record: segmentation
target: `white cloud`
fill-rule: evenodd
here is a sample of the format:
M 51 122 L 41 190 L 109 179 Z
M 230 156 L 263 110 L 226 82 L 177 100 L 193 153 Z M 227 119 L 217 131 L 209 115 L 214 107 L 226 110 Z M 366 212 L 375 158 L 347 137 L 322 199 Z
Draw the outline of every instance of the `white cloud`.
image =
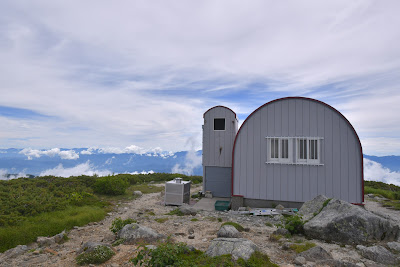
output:
M 66 150 L 62 151 L 58 148 L 54 148 L 49 150 L 40 150 L 28 148 L 25 148 L 18 153 L 23 154 L 27 156 L 30 161 L 33 157 L 38 158 L 39 158 L 44 155 L 51 157 L 59 156 L 62 159 L 74 160 L 79 158 L 79 155 L 73 150 Z
M 111 147 L 101 148 L 98 149 L 99 153 L 110 154 L 125 154 L 123 153 L 130 154 L 137 154 L 150 156 L 166 158 L 174 155 L 175 154 L 171 151 L 164 151 L 159 147 L 146 149 L 135 145 L 131 145 L 124 148 L 115 147 Z
M 389 169 L 382 166 L 381 164 L 371 160 L 364 158 L 364 176 L 365 180 L 378 181 L 383 182 L 389 184 L 393 184 L 399 186 L 400 186 L 400 172 L 392 171 Z
M 0 169 L 0 180 L 7 180 L 21 178 L 25 178 L 28 176 L 23 172 L 19 172 L 21 173 L 9 175 L 9 172 L 5 169 Z
M 79 3 L 47 1 L 24 3 L 4 0 L 0 4 L 0 10 L 7 10 L 7 15 L 0 18 L 0 71 L 1 105 L 24 108 L 52 117 L 34 122 L 21 118 L 1 117 L 0 147 L 69 147 L 88 147 L 101 145 L 105 147 L 123 147 L 133 141 L 140 147 L 160 147 L 173 151 L 182 150 L 187 137 L 201 132 L 202 113 L 210 107 L 219 104 L 227 105 L 239 113 L 247 113 L 276 96 L 295 95 L 315 96 L 333 105 L 344 105 L 340 109 L 353 122 L 362 139 L 382 137 L 385 133 L 399 140 L 397 103 L 399 99 L 400 39 L 400 18 L 397 11 L 400 5 L 398 1 L 303 1 L 293 2 L 251 1 L 251 3 L 238 1 L 194 1 L 165 3 L 161 1 L 151 4 L 134 1 L 123 1 L 117 5 L 102 1 Z M 201 136 L 197 135 L 197 142 L 201 143 Z
M 202 156 L 196 154 L 196 150 L 195 149 L 197 145 L 195 137 L 191 137 L 187 139 L 186 145 L 190 148 L 185 157 L 184 163 L 183 165 L 177 164 L 172 168 L 171 172 L 174 173 L 179 173 L 188 175 L 192 175 L 194 171 L 194 169 L 202 165 Z
M 49 175 L 61 177 L 65 177 L 85 175 L 92 176 L 95 174 L 99 176 L 105 176 L 110 175 L 113 173 L 111 171 L 107 170 L 96 170 L 92 164 L 91 165 L 89 160 L 85 163 L 79 164 L 74 167 L 68 168 L 64 168 L 62 164 L 60 164 L 56 167 L 52 169 L 44 170 L 46 171 L 41 172 L 39 176 L 44 176 Z

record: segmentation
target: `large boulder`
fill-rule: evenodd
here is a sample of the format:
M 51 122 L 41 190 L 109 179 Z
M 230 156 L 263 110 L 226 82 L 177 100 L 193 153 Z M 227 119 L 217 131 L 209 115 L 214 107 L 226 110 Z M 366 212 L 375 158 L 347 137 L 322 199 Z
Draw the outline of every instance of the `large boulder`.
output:
M 396 241 L 400 234 L 400 230 L 399 226 L 386 219 L 372 213 L 358 206 L 354 205 L 342 200 L 332 199 L 322 210 L 320 213 L 304 224 L 304 231 L 307 236 L 312 238 L 338 242 L 346 244 L 362 244 L 384 240 L 387 241 Z
M 153 242 L 160 239 L 164 238 L 165 236 L 156 232 L 153 229 L 134 223 L 126 225 L 118 232 L 117 237 L 119 239 L 124 239 L 124 244 L 135 244 L 142 241 L 145 242 Z
M 326 251 L 326 250 L 319 246 L 315 246 L 317 247 L 313 247 L 303 252 L 302 252 L 297 256 L 302 257 L 303 257 L 308 261 L 316 262 L 319 261 L 325 260 L 332 259 L 332 257 L 329 252 Z
M 240 238 L 241 236 L 241 234 L 234 226 L 230 225 L 223 225 L 219 230 L 217 233 L 217 236 L 220 238 Z
M 394 265 L 400 263 L 399 259 L 389 251 L 385 248 L 381 246 L 377 246 L 367 247 L 360 245 L 359 244 L 356 248 L 360 251 L 362 256 L 375 262 L 387 265 Z
M 302 216 L 303 221 L 305 221 L 309 220 L 321 211 L 325 202 L 329 200 L 326 196 L 322 195 L 318 195 L 313 199 L 304 203 L 300 209 L 298 213 L 298 214 Z
M 247 261 L 255 251 L 258 251 L 258 247 L 251 241 L 247 239 L 241 238 L 215 238 L 211 243 L 209 247 L 206 252 L 206 256 L 207 255 L 211 257 L 223 255 L 227 254 L 231 254 L 233 259 L 238 260 L 236 259 L 242 258 Z
M 400 252 L 400 242 L 388 242 L 387 245 L 389 248 L 390 249 L 396 252 Z

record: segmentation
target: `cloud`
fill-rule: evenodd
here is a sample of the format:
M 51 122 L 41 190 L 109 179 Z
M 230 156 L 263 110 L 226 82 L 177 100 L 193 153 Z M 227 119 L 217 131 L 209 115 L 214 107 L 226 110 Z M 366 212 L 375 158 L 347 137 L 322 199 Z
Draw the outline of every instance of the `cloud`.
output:
M 131 145 L 124 148 L 113 147 L 99 148 L 98 151 L 99 153 L 108 154 L 137 154 L 150 156 L 166 158 L 174 155 L 175 154 L 171 151 L 164 151 L 159 147 L 146 149 L 135 145 Z
M 52 169 L 44 170 L 46 171 L 41 172 L 39 176 L 45 176 L 50 175 L 60 177 L 65 177 L 67 178 L 71 176 L 78 176 L 83 175 L 94 176 L 92 175 L 105 176 L 110 175 L 113 173 L 111 171 L 107 170 L 97 170 L 89 161 L 86 162 L 81 164 L 79 164 L 74 167 L 68 168 L 64 168 L 62 164 L 60 164 L 56 167 Z
M 201 166 L 202 164 L 202 157 L 201 155 L 197 155 L 195 148 L 197 147 L 196 138 L 192 136 L 193 137 L 189 137 L 186 143 L 186 146 L 190 146 L 188 147 L 190 148 L 185 157 L 183 165 L 179 164 L 177 164 L 172 168 L 171 172 L 174 173 L 179 173 L 187 175 L 192 175 L 194 171 L 194 169 Z
M 21 178 L 25 178 L 27 177 L 26 173 L 22 172 L 21 172 L 17 174 L 9 174 L 9 172 L 5 169 L 0 169 L 0 180 L 7 180 Z
M 55 148 L 48 150 L 40 150 L 28 148 L 26 148 L 22 150 L 18 153 L 26 155 L 28 158 L 28 160 L 32 160 L 33 157 L 38 158 L 39 158 L 44 155 L 46 156 L 53 157 L 58 156 L 62 159 L 74 160 L 79 158 L 79 155 L 73 150 L 65 150 L 61 151 L 59 148 Z
M 392 171 L 389 169 L 382 166 L 381 164 L 371 160 L 364 158 L 364 176 L 365 180 L 376 181 L 385 182 L 383 183 L 398 185 L 396 186 L 400 186 L 400 172 Z
M 326 3 L 319 1 L 299 1 L 294 3 L 263 1 L 242 2 L 238 1 L 190 1 L 170 4 L 160 1 L 152 5 L 135 1 L 123 1 L 117 6 L 106 1 L 79 3 L 79 10 L 74 2 L 55 3 L 49 0 L 38 3 L 21 3 L 17 1 L 5 0 L 0 3 L 1 10 L 7 10 L 7 15 L 0 18 L 0 70 L 1 106 L 28 110 L 30 114 L 41 114 L 34 123 L 24 117 L 0 116 L 2 128 L 0 146 L 23 147 L 88 147 L 101 145 L 105 147 L 124 147 L 132 141 L 139 147 L 162 147 L 170 152 L 183 150 L 187 136 L 197 135 L 197 142 L 201 143 L 202 114 L 210 107 L 221 104 L 232 108 L 244 117 L 260 105 L 278 97 L 293 95 L 314 97 L 338 107 L 353 124 L 363 140 L 386 136 L 400 141 L 397 121 L 399 90 L 400 51 L 397 46 L 400 41 L 400 18 L 397 13 L 400 6 L 399 1 L 334 1 Z

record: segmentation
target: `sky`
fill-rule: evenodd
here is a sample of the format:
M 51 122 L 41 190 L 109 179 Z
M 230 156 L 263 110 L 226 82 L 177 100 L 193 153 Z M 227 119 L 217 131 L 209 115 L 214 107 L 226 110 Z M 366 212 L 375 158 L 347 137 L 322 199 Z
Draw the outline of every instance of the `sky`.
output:
M 361 140 L 365 155 L 400 155 L 400 1 L 263 1 L 117 1 L 39 1 L 2 0 L 0 6 L 0 148 L 24 148 L 39 149 L 97 147 L 123 149 L 134 145 L 146 149 L 160 148 L 166 151 L 201 149 L 201 129 L 203 112 L 216 105 L 224 105 L 236 111 L 241 123 L 256 108 L 274 99 L 289 96 L 302 96 L 318 99 L 336 108 L 352 123 Z

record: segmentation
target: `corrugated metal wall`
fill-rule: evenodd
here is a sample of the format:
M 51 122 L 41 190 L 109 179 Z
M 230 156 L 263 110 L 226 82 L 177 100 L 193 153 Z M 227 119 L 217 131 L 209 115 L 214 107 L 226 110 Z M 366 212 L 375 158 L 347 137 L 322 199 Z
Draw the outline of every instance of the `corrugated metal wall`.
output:
M 204 114 L 203 137 L 203 166 L 211 166 L 228 167 L 232 167 L 232 150 L 234 141 L 237 131 L 238 126 L 236 116 L 230 109 L 223 107 L 218 106 L 211 109 Z M 225 118 L 225 131 L 214 131 L 214 118 Z
M 262 107 L 251 115 L 242 126 L 236 140 L 234 155 L 234 195 L 242 195 L 246 198 L 303 202 L 311 199 L 319 194 L 342 199 L 352 203 L 362 203 L 362 158 L 360 145 L 358 139 L 351 126 L 338 112 L 320 102 L 308 99 L 298 98 L 288 98 L 272 102 Z M 267 164 L 267 136 L 286 137 L 322 137 L 321 146 L 321 160 L 322 166 L 309 165 Z

